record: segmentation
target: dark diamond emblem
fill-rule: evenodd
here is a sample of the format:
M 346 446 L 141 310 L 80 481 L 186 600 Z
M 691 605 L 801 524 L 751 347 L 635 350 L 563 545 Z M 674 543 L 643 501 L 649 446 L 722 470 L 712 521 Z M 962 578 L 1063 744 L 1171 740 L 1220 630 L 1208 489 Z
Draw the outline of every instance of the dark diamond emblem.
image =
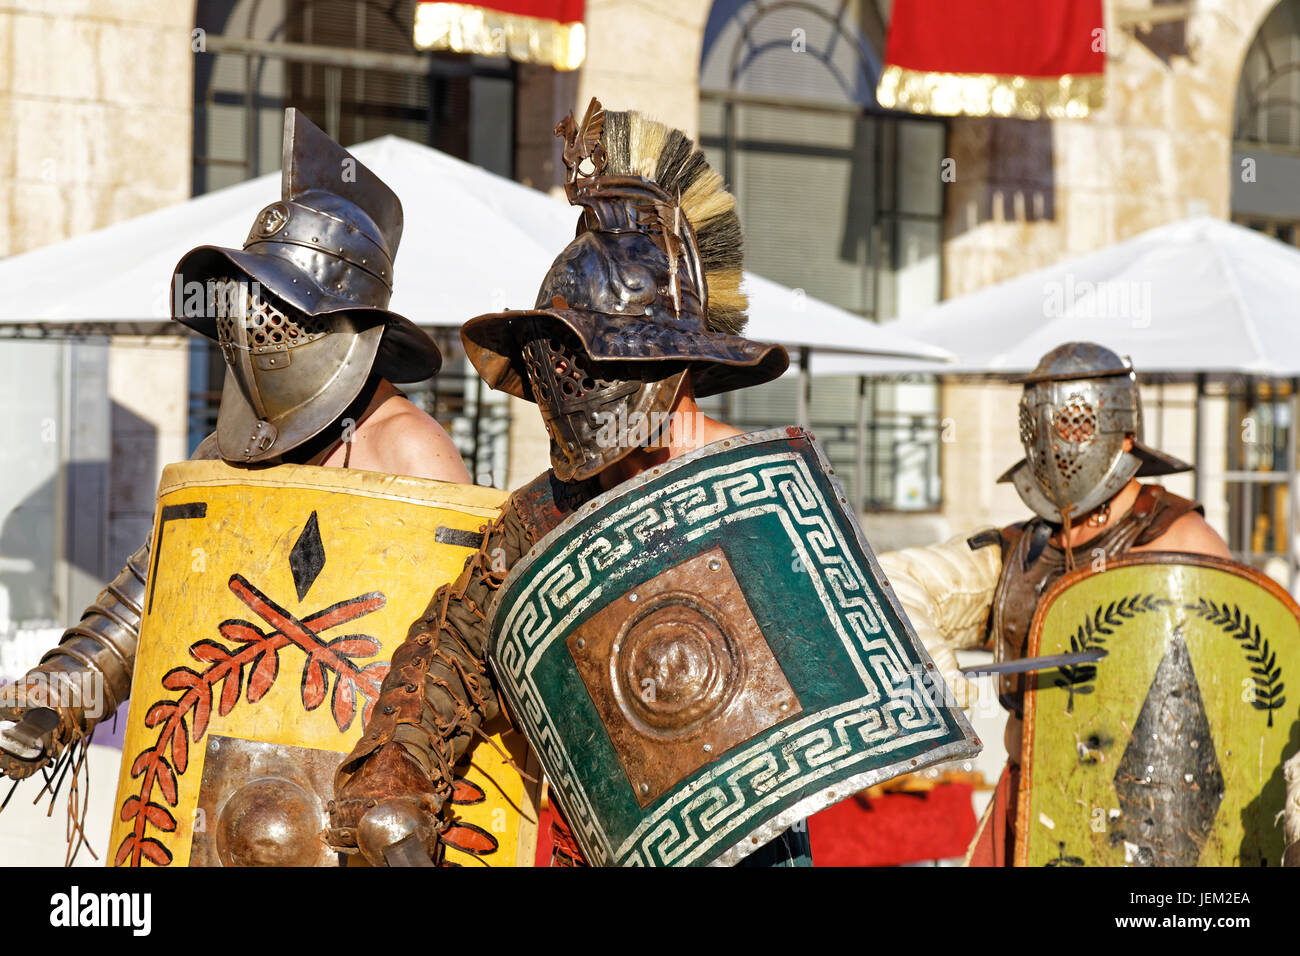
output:
M 289 555 L 289 562 L 293 577 L 298 599 L 303 600 L 325 564 L 325 554 L 319 530 L 317 514 L 314 510 Z
M 1112 833 L 1112 843 L 1126 843 L 1126 863 L 1142 866 L 1196 866 L 1223 798 L 1224 782 L 1201 693 L 1183 636 L 1175 629 L 1167 651 L 1158 668 L 1114 778 L 1123 821 Z

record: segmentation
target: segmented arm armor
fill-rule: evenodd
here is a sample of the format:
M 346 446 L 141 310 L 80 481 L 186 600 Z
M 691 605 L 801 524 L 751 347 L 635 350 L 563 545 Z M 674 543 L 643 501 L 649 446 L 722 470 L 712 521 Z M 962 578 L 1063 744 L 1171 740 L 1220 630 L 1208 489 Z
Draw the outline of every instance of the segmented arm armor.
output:
M 0 771 L 15 779 L 28 776 L 59 755 L 76 737 L 89 734 L 100 721 L 112 715 L 129 695 L 147 579 L 150 548 L 148 542 L 129 557 L 124 568 L 83 613 L 80 622 L 66 630 L 59 644 L 43 656 L 42 661 L 9 691 L 14 696 L 0 708 L 0 719 L 20 720 L 29 708 L 48 707 L 59 712 L 59 727 L 48 737 L 43 755 L 31 761 L 0 752 Z
M 49 706 L 52 698 L 60 719 L 57 729 L 46 737 L 44 754 L 30 761 L 0 751 L 0 772 L 16 779 L 31 775 L 58 756 L 75 738 L 90 733 L 100 721 L 110 716 L 129 697 L 148 577 L 151 544 L 149 540 L 127 559 L 126 565 L 83 613 L 79 623 L 65 631 L 59 644 L 43 656 L 41 663 L 13 686 L 0 691 L 0 720 L 21 720 L 30 709 Z M 190 460 L 212 460 L 219 457 L 214 433 L 201 441 Z M 89 698 L 90 693 L 102 694 L 102 699 Z
M 481 548 L 469 559 L 459 579 L 438 589 L 423 616 L 413 623 L 403 644 L 397 649 L 364 735 L 337 772 L 329 842 L 346 853 L 359 849 L 373 863 L 382 863 L 384 850 L 415 832 L 432 855 L 435 849 L 438 814 L 452 788 L 453 768 L 478 733 L 478 728 L 499 714 L 500 706 L 486 661 L 489 605 L 511 566 L 526 549 L 526 535 L 513 507 L 508 504 L 502 516 L 487 527 Z

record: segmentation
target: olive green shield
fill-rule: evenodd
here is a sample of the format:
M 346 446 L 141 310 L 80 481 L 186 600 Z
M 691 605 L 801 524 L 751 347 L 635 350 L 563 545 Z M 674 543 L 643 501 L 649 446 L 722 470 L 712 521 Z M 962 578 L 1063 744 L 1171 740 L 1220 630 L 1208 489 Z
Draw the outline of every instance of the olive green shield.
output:
M 886 584 L 823 454 L 805 431 L 790 427 L 726 439 L 643 473 L 585 504 L 538 543 L 510 572 L 494 606 L 489 654 L 503 694 L 536 752 L 587 859 L 597 865 L 688 866 L 733 864 L 799 820 L 874 783 L 935 762 L 974 755 L 980 747 Z
M 1300 608 L 1280 586 L 1254 570 L 1220 559 L 1191 554 L 1149 553 L 1112 561 L 1102 573 L 1084 568 L 1061 579 L 1041 601 L 1030 632 L 1030 657 L 1101 649 L 1108 653 L 1101 661 L 1036 673 L 1026 697 L 1022 768 L 1016 826 L 1016 864 L 1032 866 L 1279 866 L 1285 844 L 1279 816 L 1286 796 L 1282 762 L 1300 748 L 1300 715 L 1286 688 L 1300 670 Z

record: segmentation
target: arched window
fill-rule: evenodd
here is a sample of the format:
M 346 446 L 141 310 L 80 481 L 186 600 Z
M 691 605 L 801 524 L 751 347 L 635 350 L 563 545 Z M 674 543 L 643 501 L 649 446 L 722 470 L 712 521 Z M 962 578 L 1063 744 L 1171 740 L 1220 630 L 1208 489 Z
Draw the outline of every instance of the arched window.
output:
M 1234 150 L 1232 197 L 1232 219 L 1294 244 L 1300 241 L 1300 193 L 1293 185 L 1300 182 L 1300 0 L 1282 0 L 1267 17 L 1245 55 L 1238 85 L 1233 126 Z
M 1233 162 L 1230 170 L 1232 220 L 1291 244 L 1300 246 L 1300 0 L 1281 0 L 1266 17 L 1245 55 L 1238 84 L 1233 125 Z M 1228 543 L 1237 559 L 1266 569 L 1281 562 L 1289 563 L 1294 534 L 1286 480 L 1288 463 L 1296 460 L 1293 383 L 1244 378 L 1218 385 L 1228 404 L 1226 453 L 1227 457 Z
M 340 143 L 349 144 L 391 134 L 422 142 L 507 176 L 513 169 L 513 127 L 500 118 L 512 116 L 515 68 L 506 58 L 417 53 L 413 45 L 414 0 L 198 0 L 196 23 L 206 55 L 195 58 L 194 195 L 279 168 L 281 122 L 285 106 L 297 106 Z
M 943 189 L 940 173 L 946 142 L 945 121 L 886 111 L 875 101 L 889 3 L 878 0 L 716 0 L 706 26 L 701 63 L 700 126 L 702 144 L 737 196 L 745 232 L 746 269 L 876 322 L 934 304 L 941 292 Z M 899 387 L 842 377 L 816 378 L 809 418 L 851 493 L 863 509 L 933 509 L 939 505 L 937 395 L 931 383 Z M 775 424 L 793 408 L 793 383 L 789 379 L 735 396 L 728 411 L 743 426 Z

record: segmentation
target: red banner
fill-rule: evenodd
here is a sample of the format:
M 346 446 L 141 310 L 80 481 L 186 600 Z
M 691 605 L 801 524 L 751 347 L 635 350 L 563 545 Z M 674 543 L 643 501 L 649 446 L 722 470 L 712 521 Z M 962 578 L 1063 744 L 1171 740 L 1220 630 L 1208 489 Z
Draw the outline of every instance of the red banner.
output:
M 1103 105 L 1106 38 L 1101 0 L 895 0 L 888 29 L 886 63 L 876 94 L 881 106 L 942 115 L 986 115 L 1058 118 L 1083 116 Z
M 505 55 L 517 61 L 542 64 L 561 70 L 576 70 L 585 57 L 584 0 L 490 0 L 473 4 L 449 2 L 417 2 L 415 15 L 414 40 L 416 48 L 493 55 Z
M 942 784 L 926 792 L 893 792 L 871 797 L 860 794 L 816 814 L 808 819 L 814 864 L 818 866 L 886 866 L 963 857 L 975 833 L 976 821 L 972 806 L 972 788 L 968 783 Z

